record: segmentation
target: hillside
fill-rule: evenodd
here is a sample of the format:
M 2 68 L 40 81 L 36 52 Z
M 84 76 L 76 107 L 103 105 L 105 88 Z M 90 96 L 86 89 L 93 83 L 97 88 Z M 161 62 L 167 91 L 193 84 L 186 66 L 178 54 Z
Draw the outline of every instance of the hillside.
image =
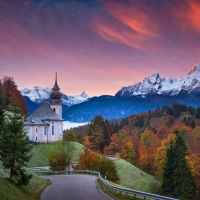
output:
M 79 122 L 87 122 L 94 118 L 95 116 L 100 115 L 109 120 L 116 118 L 123 118 L 128 116 L 128 115 L 141 113 L 142 112 L 146 112 L 154 110 L 165 105 L 171 106 L 175 103 L 184 104 L 196 107 L 200 106 L 200 93 L 186 94 L 182 91 L 180 94 L 173 96 L 153 94 L 152 95 L 148 95 L 144 98 L 142 95 L 126 97 L 120 96 L 110 96 L 106 95 L 98 97 L 94 97 L 87 101 L 70 107 L 63 113 L 63 119 L 68 121 Z
M 119 185 L 135 190 L 141 191 L 158 194 L 159 192 L 160 194 L 160 185 L 154 176 L 150 175 L 136 167 L 130 163 L 122 159 L 119 159 L 119 160 L 115 162 L 120 179 Z
M 32 157 L 28 164 L 29 167 L 40 166 L 44 166 L 48 165 L 48 160 L 47 156 L 49 151 L 50 150 L 57 144 L 55 143 L 42 143 L 40 144 L 34 145 L 31 151 Z M 73 142 L 74 143 L 75 151 L 73 159 L 73 163 L 77 163 L 78 161 L 78 156 L 83 150 L 83 145 L 79 144 L 81 143 Z
M 33 174 L 33 176 L 30 182 L 27 186 L 20 187 L 10 182 L 10 181 L 6 179 L 4 179 L 8 177 L 8 171 L 4 170 L 3 169 L 1 163 L 0 164 L 0 199 L 5 200 L 38 200 L 40 199 L 40 195 L 45 188 L 51 183 L 45 180 L 33 173 L 27 170 L 28 172 Z

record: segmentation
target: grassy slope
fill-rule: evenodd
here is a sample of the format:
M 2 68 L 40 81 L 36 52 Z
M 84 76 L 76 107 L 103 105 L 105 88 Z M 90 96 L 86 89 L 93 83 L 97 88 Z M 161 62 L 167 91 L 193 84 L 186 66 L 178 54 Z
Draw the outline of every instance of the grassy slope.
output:
M 128 162 L 122 159 L 118 159 L 120 160 L 116 161 L 117 170 L 120 177 L 120 181 L 119 184 L 124 187 L 136 190 L 152 193 L 159 193 L 160 191 L 160 185 L 154 176 L 148 174 L 143 171 L 142 171 Z
M 8 171 L 3 169 L 3 168 L 0 162 L 0 199 L 5 200 L 39 200 L 41 192 L 51 183 L 41 178 L 35 174 L 33 172 L 33 176 L 28 186 L 24 187 L 19 187 L 12 183 L 6 179 L 4 179 L 8 177 Z M 29 163 L 28 162 L 28 166 L 41 166 L 48 165 L 48 161 L 47 157 L 48 151 L 54 147 L 56 143 L 51 143 L 47 144 L 38 144 L 33 146 L 32 151 L 32 155 L 33 155 Z M 78 162 L 78 156 L 81 151 L 83 151 L 83 147 L 81 144 L 74 142 L 75 150 L 74 158 L 73 159 L 73 163 Z M 31 173 L 30 171 L 27 172 Z
M 41 144 L 33 145 L 32 152 L 32 157 L 29 163 L 28 164 L 29 167 L 38 166 L 44 166 L 48 165 L 48 159 L 47 157 L 49 150 L 53 148 L 56 144 L 57 143 L 51 143 L 45 144 L 47 143 L 43 143 Z M 80 145 L 82 144 L 75 142 L 71 142 L 74 143 L 75 151 L 73 158 L 73 163 L 77 163 L 78 161 L 78 156 L 83 150 L 83 145 Z
M 5 200 L 39 200 L 41 192 L 43 191 L 45 187 L 47 187 L 50 183 L 50 182 L 43 179 L 33 173 L 33 176 L 31 180 L 30 181 L 29 185 L 25 187 L 26 186 L 20 187 L 18 186 L 13 183 L 12 183 L 7 179 L 6 179 L 8 176 L 8 171 L 6 170 L 4 170 L 0 162 L 0 199 Z M 30 173 L 32 172 L 27 171 Z

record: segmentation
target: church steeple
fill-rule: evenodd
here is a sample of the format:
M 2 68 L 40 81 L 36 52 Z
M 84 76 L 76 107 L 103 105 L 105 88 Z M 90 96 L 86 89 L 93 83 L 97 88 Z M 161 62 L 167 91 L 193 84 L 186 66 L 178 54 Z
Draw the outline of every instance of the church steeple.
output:
M 53 88 L 51 89 L 54 90 L 60 90 L 60 89 L 57 83 L 57 73 L 56 71 L 55 78 L 55 83 Z
M 50 106 L 56 113 L 58 116 L 62 118 L 62 105 L 61 101 L 62 93 L 59 91 L 60 89 L 57 82 L 57 73 L 56 71 L 55 78 L 55 83 L 53 89 L 52 87 L 52 92 L 50 94 L 51 99 Z
M 53 88 L 51 89 L 53 90 L 50 95 L 51 98 L 54 99 L 60 100 L 62 96 L 62 93 L 59 91 L 60 89 L 57 83 L 57 73 L 56 71 L 55 79 L 55 83 Z

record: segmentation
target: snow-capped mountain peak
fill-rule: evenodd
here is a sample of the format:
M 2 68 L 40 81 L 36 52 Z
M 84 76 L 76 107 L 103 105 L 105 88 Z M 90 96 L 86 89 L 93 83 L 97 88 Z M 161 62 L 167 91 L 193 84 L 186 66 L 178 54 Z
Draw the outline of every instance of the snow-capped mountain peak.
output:
M 147 82 L 151 84 L 153 84 L 160 83 L 161 79 L 158 72 L 154 72 L 154 73 L 150 75 L 150 76 L 145 78 L 143 81 L 143 82 Z
M 84 92 L 83 91 L 80 95 L 81 97 L 86 98 L 91 98 Z
M 33 89 L 29 89 L 25 88 L 21 90 L 20 91 L 23 96 L 28 96 L 33 102 L 38 103 L 40 103 L 45 100 L 43 99 L 48 99 L 50 98 L 50 94 L 52 91 L 52 89 L 45 87 L 47 88 L 43 88 L 39 86 L 35 86 Z M 70 105 L 72 105 L 81 103 L 90 99 L 91 97 L 84 92 L 83 92 L 79 95 L 77 95 L 71 96 L 63 94 L 61 100 L 64 105 L 72 106 Z
M 187 75 L 178 79 L 174 78 L 162 78 L 160 77 L 158 72 L 156 72 L 147 77 L 142 81 L 144 82 L 139 82 L 127 87 L 124 87 L 116 93 L 116 96 L 130 96 L 141 95 L 144 97 L 148 94 L 163 94 L 172 96 L 178 94 L 182 91 L 183 91 L 189 94 L 190 93 L 200 91 L 200 63 L 195 63 L 195 64 Z
M 188 74 L 188 75 L 196 73 L 198 76 L 200 73 L 200 63 L 198 62 L 194 64 L 194 65 Z M 199 78 L 200 78 L 200 77 L 199 76 Z

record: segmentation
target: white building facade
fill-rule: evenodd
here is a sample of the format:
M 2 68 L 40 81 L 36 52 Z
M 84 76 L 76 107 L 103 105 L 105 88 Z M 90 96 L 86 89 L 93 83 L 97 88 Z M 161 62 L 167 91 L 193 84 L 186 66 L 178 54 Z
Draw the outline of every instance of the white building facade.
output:
M 30 140 L 33 140 L 39 142 L 46 142 L 46 143 L 50 142 L 54 142 L 60 140 L 62 140 L 63 130 L 62 108 L 62 106 L 61 100 L 62 94 L 59 90 L 60 90 L 57 83 L 57 73 L 56 75 L 55 84 L 50 95 L 51 99 L 50 105 L 48 104 L 44 101 L 42 105 L 32 114 L 25 120 L 25 130 Z

